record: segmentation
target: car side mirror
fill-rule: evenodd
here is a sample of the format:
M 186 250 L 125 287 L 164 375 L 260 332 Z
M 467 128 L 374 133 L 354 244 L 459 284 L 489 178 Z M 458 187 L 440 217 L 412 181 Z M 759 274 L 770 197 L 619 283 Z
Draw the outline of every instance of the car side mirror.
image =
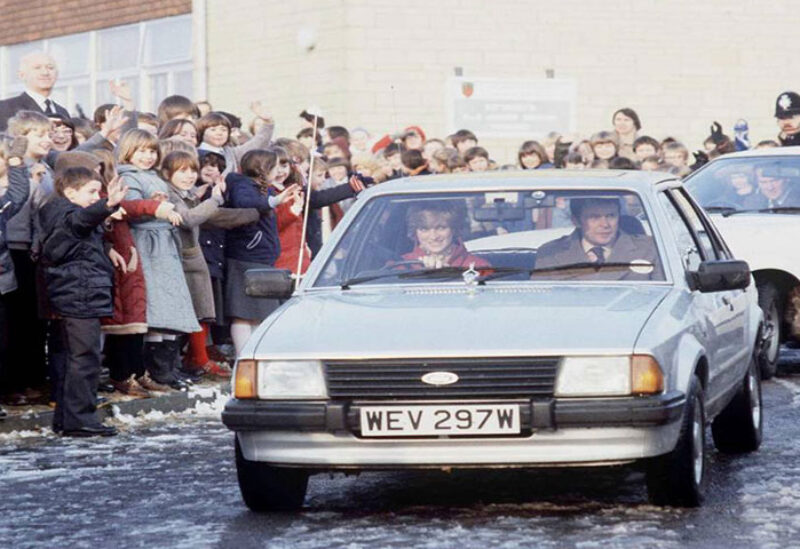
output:
M 696 289 L 704 293 L 740 289 L 744 289 L 749 286 L 751 278 L 749 266 L 744 260 L 709 260 L 701 262 L 697 270 L 691 274 Z
M 289 270 L 269 268 L 264 268 L 260 269 L 250 269 L 245 272 L 245 294 L 252 297 L 260 297 L 278 299 L 288 299 L 292 294 L 294 290 L 294 281 Z

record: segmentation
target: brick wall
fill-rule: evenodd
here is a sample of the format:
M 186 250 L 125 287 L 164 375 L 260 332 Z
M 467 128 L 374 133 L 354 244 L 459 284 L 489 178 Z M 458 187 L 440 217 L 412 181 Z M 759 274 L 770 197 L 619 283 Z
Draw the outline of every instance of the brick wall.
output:
M 240 0 L 232 10 L 227 0 L 208 0 L 209 97 L 213 103 L 245 112 L 248 100 L 263 96 L 274 107 L 281 135 L 297 132 L 296 113 L 308 104 L 320 104 L 328 114 L 328 121 L 380 132 L 419 123 L 431 136 L 445 134 L 445 83 L 455 66 L 463 67 L 465 77 L 544 78 L 546 69 L 554 70 L 556 78 L 573 79 L 577 84 L 577 130 L 584 135 L 610 128 L 612 111 L 624 106 L 634 108 L 642 118 L 644 132 L 660 139 L 670 134 L 699 149 L 712 121 L 719 120 L 730 134 L 736 118 L 747 118 L 754 140 L 773 138 L 777 132 L 773 116 L 775 97 L 786 89 L 800 90 L 800 82 L 792 70 L 800 56 L 800 41 L 794 39 L 797 24 L 789 15 L 797 11 L 794 0 L 757 1 L 627 0 L 541 2 L 529 0 L 328 0 L 291 2 Z M 498 161 L 512 161 L 521 139 L 482 141 Z M 299 29 L 316 28 L 318 46 L 311 52 L 302 51 L 296 38 Z
M 6 0 L 2 5 L 2 16 L 0 20 L 0 45 L 8 45 L 99 29 L 158 18 L 190 13 L 192 9 L 192 0 L 161 0 L 153 1 L 131 0 Z

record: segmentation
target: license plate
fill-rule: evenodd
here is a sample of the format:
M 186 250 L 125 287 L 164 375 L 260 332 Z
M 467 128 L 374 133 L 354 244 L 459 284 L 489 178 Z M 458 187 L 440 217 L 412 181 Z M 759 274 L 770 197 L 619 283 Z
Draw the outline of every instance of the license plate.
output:
M 425 405 L 423 406 L 369 406 L 360 408 L 361 436 L 370 437 L 424 436 L 437 435 L 479 435 L 520 434 L 519 405 Z

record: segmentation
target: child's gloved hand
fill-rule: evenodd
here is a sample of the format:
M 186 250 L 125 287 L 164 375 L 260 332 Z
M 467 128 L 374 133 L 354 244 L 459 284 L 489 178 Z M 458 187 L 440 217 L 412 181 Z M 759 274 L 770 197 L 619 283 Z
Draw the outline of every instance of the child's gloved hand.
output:
M 19 136 L 14 138 L 9 148 L 8 156 L 11 158 L 15 157 L 19 158 L 23 158 L 27 150 L 28 142 L 27 138 L 23 136 Z
M 124 273 L 122 274 L 127 274 L 127 264 L 122 256 L 115 249 L 111 248 L 108 253 L 110 259 L 114 267 L 118 269 Z
M 722 127 L 720 123 L 715 120 L 710 127 L 711 133 L 710 138 L 714 143 L 718 145 L 724 141 L 725 137 Z
M 136 271 L 138 264 L 138 253 L 135 247 L 133 246 L 130 247 L 131 255 L 130 259 L 127 265 L 127 271 L 132 272 Z
M 182 216 L 178 213 L 173 211 L 168 214 L 167 218 L 170 223 L 174 226 L 180 226 L 183 222 L 183 220 Z

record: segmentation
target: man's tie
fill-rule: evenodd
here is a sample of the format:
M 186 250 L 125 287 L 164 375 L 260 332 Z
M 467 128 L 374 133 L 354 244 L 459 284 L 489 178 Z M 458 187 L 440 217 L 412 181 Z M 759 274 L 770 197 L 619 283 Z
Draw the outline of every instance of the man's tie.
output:
M 596 259 L 596 263 L 601 264 L 605 263 L 604 249 L 600 246 L 595 246 L 589 250 L 595 255 Z
M 46 115 L 55 115 L 56 113 L 53 107 L 53 103 L 50 99 L 46 99 L 45 102 L 46 107 L 45 112 Z

